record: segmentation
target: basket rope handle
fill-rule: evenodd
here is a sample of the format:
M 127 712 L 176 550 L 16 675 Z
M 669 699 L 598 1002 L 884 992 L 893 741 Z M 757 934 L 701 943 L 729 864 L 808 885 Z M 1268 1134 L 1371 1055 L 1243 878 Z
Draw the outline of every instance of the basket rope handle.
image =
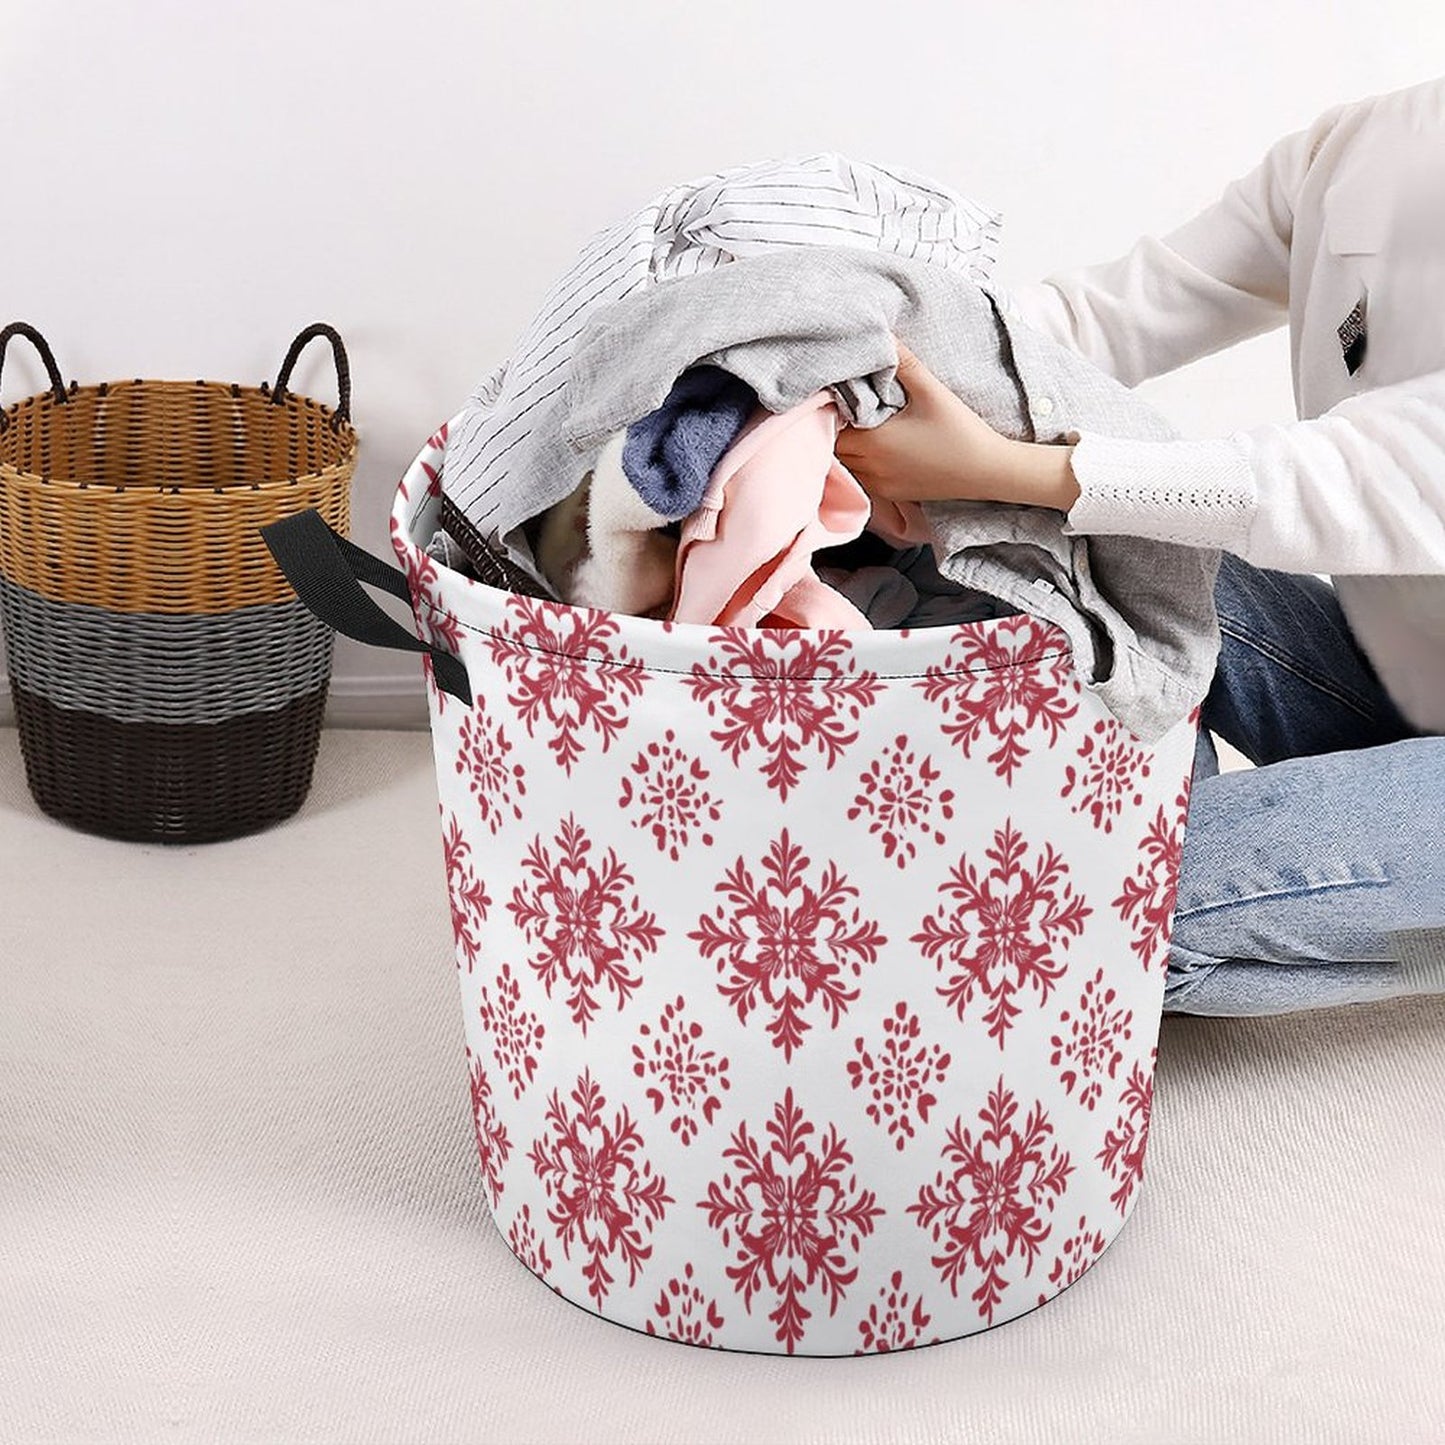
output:
M 302 603 L 322 621 L 344 635 L 368 645 L 430 655 L 437 686 L 471 707 L 472 695 L 467 669 L 458 657 L 433 644 L 424 642 L 381 609 L 362 589 L 360 582 L 380 588 L 415 608 L 405 575 L 338 534 L 315 509 L 307 509 L 257 529 Z
M 2 373 L 6 350 L 12 337 L 18 335 L 26 337 L 33 345 L 39 354 L 50 379 L 56 404 L 66 404 L 67 400 L 64 384 L 50 347 L 39 331 L 28 323 L 16 321 L 6 326 L 0 332 L 0 373 Z M 8 418 L 0 410 L 0 433 L 8 427 Z
M 332 347 L 337 371 L 339 402 L 332 424 L 334 428 L 350 423 L 351 380 L 348 357 L 339 333 L 329 324 L 318 322 L 306 328 L 293 341 L 284 359 L 274 387 L 273 403 L 279 405 L 284 403 L 292 370 L 303 348 L 319 336 L 327 339 Z

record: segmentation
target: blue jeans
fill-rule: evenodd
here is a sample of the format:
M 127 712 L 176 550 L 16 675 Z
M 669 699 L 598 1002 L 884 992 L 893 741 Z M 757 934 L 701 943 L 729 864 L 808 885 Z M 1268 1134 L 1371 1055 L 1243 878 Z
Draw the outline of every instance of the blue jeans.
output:
M 1165 994 L 1165 1012 L 1230 1016 L 1273 1014 L 1445 990 L 1445 979 L 1402 962 L 1393 937 L 1402 931 L 1445 926 L 1445 737 L 1420 735 L 1397 711 L 1351 634 L 1332 587 L 1317 578 L 1260 569 L 1226 554 L 1215 593 L 1223 637 L 1218 670 L 1202 710 Z M 1226 740 L 1255 764 L 1255 769 L 1220 774 L 1210 732 Z

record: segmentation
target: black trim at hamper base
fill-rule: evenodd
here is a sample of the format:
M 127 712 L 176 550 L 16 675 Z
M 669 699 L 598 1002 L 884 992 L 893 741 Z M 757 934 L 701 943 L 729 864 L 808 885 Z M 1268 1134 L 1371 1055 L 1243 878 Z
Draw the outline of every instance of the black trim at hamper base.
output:
M 296 813 L 309 792 L 329 685 L 276 709 L 242 714 L 213 724 L 165 724 L 116 720 L 93 712 L 61 708 L 17 685 L 10 679 L 28 785 L 39 808 L 50 817 L 87 832 L 121 840 L 179 844 L 221 841 L 263 829 Z

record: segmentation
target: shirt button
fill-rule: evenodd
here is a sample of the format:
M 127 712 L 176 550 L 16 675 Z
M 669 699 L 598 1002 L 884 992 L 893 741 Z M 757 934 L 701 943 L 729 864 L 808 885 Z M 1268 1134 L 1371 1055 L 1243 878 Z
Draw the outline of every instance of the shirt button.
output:
M 1034 409 L 1035 413 L 1042 417 L 1047 417 L 1051 416 L 1054 410 L 1054 401 L 1049 397 L 1045 396 L 1040 398 L 1035 402 Z

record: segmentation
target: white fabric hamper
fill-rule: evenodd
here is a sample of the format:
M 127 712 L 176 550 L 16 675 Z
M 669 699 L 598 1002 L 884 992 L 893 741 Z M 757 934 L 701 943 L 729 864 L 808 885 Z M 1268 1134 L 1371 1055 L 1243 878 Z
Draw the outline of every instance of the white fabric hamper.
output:
M 1025 614 L 949 628 L 857 632 L 699 627 L 579 608 L 505 593 L 444 567 L 422 552 L 436 528 L 447 428 L 432 437 L 399 486 L 389 527 L 421 637 L 464 663 L 473 703 L 444 692 L 424 659 L 482 1182 L 497 1226 L 520 1261 L 565 1298 L 613 1322 L 677 1341 L 736 1350 L 826 1356 L 894 1350 L 963 1337 L 1032 1310 L 1081 1277 L 1119 1231 L 1140 1195 L 1166 959 L 1198 714 L 1146 749 L 1077 682 L 1063 632 Z

